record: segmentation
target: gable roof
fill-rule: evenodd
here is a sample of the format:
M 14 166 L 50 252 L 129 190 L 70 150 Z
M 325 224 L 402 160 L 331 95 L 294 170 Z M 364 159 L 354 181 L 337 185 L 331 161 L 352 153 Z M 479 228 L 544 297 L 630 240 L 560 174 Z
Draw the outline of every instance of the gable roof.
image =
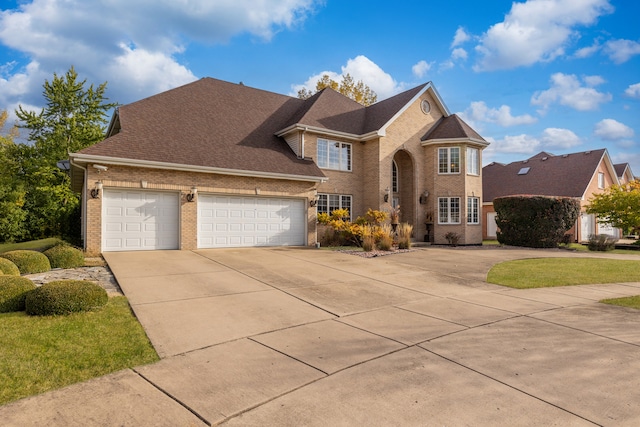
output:
M 422 137 L 421 141 L 437 141 L 454 139 L 455 140 L 466 139 L 489 144 L 482 137 L 457 115 L 454 114 L 447 117 L 442 117 L 437 124 L 430 129 L 427 134 Z
M 523 194 L 536 195 L 573 197 L 582 198 L 595 174 L 601 161 L 605 160 L 613 173 L 613 168 L 606 149 L 595 150 L 561 155 L 554 155 L 544 152 L 539 153 L 523 161 L 518 161 L 507 164 L 493 163 L 483 167 L 483 202 L 491 202 L 498 197 Z
M 106 139 L 97 144 L 69 155 L 74 163 L 102 162 L 116 164 L 256 176 L 291 177 L 323 181 L 327 178 L 312 160 L 299 158 L 281 137 L 298 130 L 312 130 L 362 141 L 384 135 L 387 127 L 427 90 L 444 115 L 448 116 L 449 112 L 432 84 L 426 83 L 369 106 L 365 107 L 328 87 L 305 100 L 210 78 L 204 78 L 191 83 L 118 108 L 111 121 Z M 482 138 L 463 122 L 459 126 L 464 133 Z M 454 117 L 453 122 L 462 121 Z
M 190 166 L 198 168 L 252 173 L 260 175 L 288 175 L 322 180 L 326 177 L 313 161 L 297 158 L 285 142 L 273 135 L 303 104 L 303 100 L 260 90 L 211 78 L 204 78 L 192 83 L 120 107 L 110 127 L 110 136 L 101 142 L 71 155 L 74 160 L 94 161 L 125 160 L 132 164 L 160 167 L 164 163 L 173 167 Z

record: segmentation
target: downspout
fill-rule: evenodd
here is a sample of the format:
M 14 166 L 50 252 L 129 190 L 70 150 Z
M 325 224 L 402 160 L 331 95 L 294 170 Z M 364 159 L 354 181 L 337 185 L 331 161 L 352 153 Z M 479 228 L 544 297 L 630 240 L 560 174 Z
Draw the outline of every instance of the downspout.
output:
M 70 156 L 70 164 L 79 168 L 83 170 L 84 175 L 82 188 L 81 207 L 81 236 L 83 240 L 83 249 L 86 250 L 87 246 L 87 223 L 86 219 L 87 215 L 87 201 L 86 203 L 88 173 L 87 168 L 75 163 Z

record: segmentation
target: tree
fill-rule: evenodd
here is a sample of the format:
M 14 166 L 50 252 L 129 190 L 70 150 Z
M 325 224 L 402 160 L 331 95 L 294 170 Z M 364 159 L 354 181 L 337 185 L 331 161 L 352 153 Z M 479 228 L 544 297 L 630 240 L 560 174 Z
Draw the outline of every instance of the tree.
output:
M 23 186 L 18 184 L 15 180 L 13 175 L 16 169 L 16 163 L 14 157 L 16 146 L 13 139 L 18 136 L 17 128 L 13 126 L 6 135 L 0 135 L 0 241 L 14 242 L 23 238 L 26 233 L 24 226 L 24 222 L 26 218 L 26 211 L 23 209 L 25 197 L 25 192 Z M 5 110 L 0 113 L 0 129 L 4 129 L 8 118 L 8 112 Z
M 107 112 L 118 104 L 107 102 L 105 96 L 106 82 L 95 88 L 93 84 L 86 88 L 86 79 L 79 82 L 77 72 L 72 67 L 62 76 L 54 75 L 52 81 L 45 80 L 43 95 L 46 101 L 45 107 L 39 112 L 27 111 L 21 106 L 16 110 L 20 128 L 28 129 L 28 143 L 13 144 L 5 152 L 10 158 L 7 169 L 12 178 L 10 185 L 0 183 L 5 193 L 10 189 L 24 192 L 22 209 L 26 212 L 26 216 L 22 222 L 25 233 L 21 238 L 31 239 L 55 236 L 70 238 L 80 238 L 73 235 L 72 230 L 79 230 L 75 223 L 79 223 L 79 195 L 72 192 L 68 174 L 57 167 L 57 162 L 68 158 L 68 153 L 78 151 L 103 139 L 108 119 Z M 9 235 L 0 234 L 0 241 L 10 239 Z
M 587 213 L 596 215 L 599 222 L 609 224 L 614 227 L 619 228 L 627 232 L 640 229 L 640 180 L 636 180 L 625 184 L 614 185 L 608 188 L 602 193 L 597 194 L 589 199 L 589 204 L 586 209 Z
M 377 94 L 361 80 L 355 82 L 351 75 L 348 73 L 342 76 L 342 80 L 338 82 L 330 78 L 330 76 L 326 74 L 321 77 L 316 84 L 316 90 L 314 91 L 308 90 L 304 88 L 298 91 L 298 97 L 302 99 L 308 99 L 316 93 L 326 88 L 330 88 L 365 106 L 373 105 L 377 100 Z

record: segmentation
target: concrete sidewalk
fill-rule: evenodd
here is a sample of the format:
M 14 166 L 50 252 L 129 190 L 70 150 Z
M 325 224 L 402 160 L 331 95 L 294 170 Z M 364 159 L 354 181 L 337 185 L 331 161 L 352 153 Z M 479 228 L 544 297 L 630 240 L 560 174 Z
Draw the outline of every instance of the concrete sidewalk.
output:
M 489 267 L 502 260 L 534 257 L 591 255 L 552 250 L 458 249 L 432 247 L 407 253 L 369 259 L 329 251 L 287 248 L 111 253 L 104 255 L 161 358 L 161 362 L 128 370 L 0 407 L 2 425 L 121 425 L 134 426 L 261 425 L 638 425 L 640 421 L 640 381 L 635 374 L 640 368 L 640 311 L 596 303 L 603 298 L 640 294 L 640 283 L 516 290 L 484 283 Z

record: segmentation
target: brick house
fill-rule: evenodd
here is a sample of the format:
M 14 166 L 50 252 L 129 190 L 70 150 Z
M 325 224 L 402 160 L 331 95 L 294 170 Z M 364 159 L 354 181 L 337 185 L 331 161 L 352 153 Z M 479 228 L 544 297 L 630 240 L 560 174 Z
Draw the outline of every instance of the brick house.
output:
M 209 78 L 203 79 L 118 108 L 114 114 L 103 141 L 71 155 L 73 188 L 82 193 L 83 236 L 87 252 L 253 246 L 316 245 L 316 213 L 347 207 L 353 219 L 371 208 L 389 210 L 393 204 L 401 206 L 401 221 L 411 223 L 419 240 L 425 235 L 435 244 L 447 243 L 444 235 L 451 231 L 460 235 L 460 244 L 481 244 L 482 150 L 489 144 L 457 116 L 450 113 L 432 83 L 426 83 L 366 108 L 329 88 L 305 100 Z
M 620 230 L 598 222 L 594 215 L 585 213 L 586 208 L 592 195 L 603 191 L 610 186 L 634 179 L 628 164 L 613 165 L 606 148 L 582 152 L 559 155 L 541 152 L 525 160 L 513 162 L 508 164 L 492 163 L 483 168 L 483 216 L 485 220 L 482 236 L 486 239 L 496 239 L 495 211 L 493 207 L 493 200 L 497 197 L 522 194 L 552 196 L 573 197 L 581 200 L 581 214 L 571 231 L 575 242 L 585 242 L 590 234 L 608 234 L 620 238 Z

